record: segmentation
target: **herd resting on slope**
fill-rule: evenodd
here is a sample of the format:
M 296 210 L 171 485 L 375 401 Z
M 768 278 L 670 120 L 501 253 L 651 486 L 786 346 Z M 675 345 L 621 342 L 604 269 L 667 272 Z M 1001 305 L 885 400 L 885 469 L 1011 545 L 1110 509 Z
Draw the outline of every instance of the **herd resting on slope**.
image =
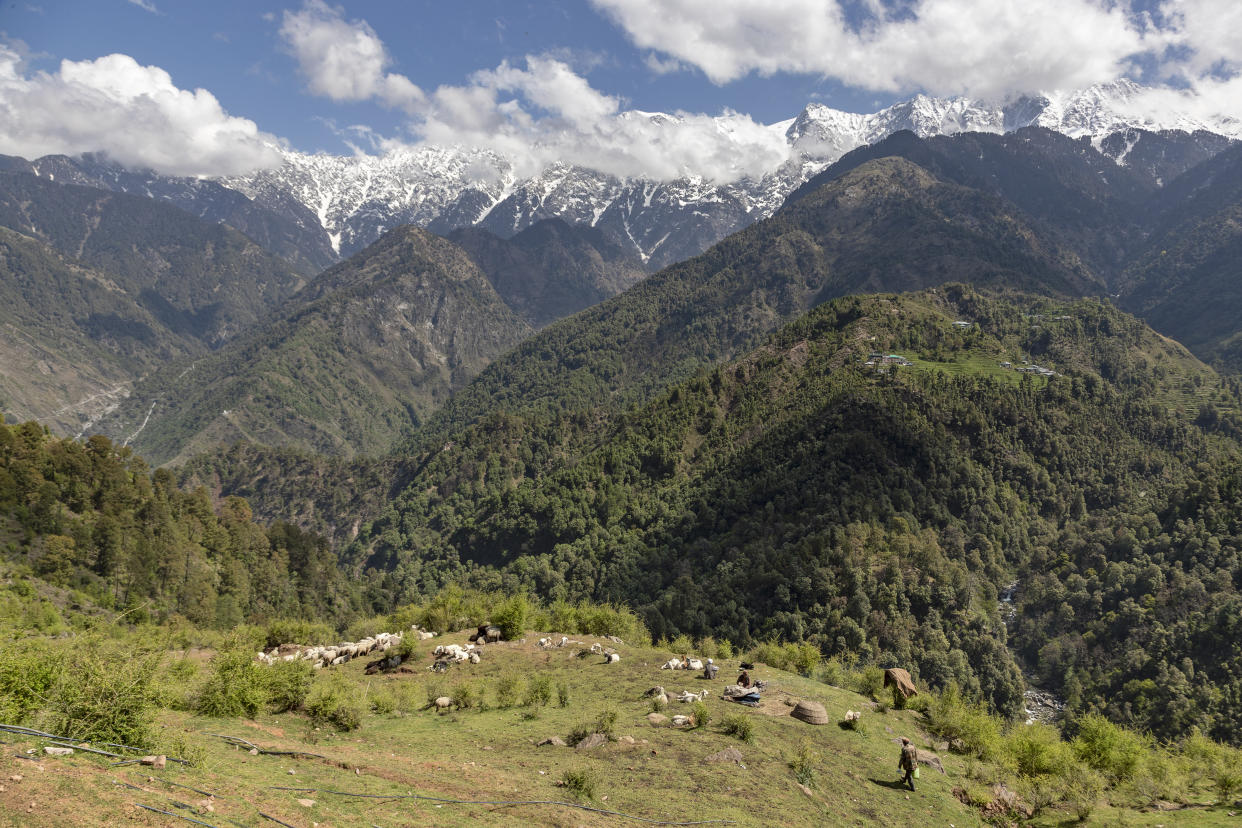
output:
M 311 662 L 314 669 L 343 664 L 354 658 L 358 658 L 376 652 L 381 652 L 397 646 L 402 642 L 405 633 L 401 632 L 391 633 L 383 632 L 373 636 L 367 637 L 357 642 L 345 642 L 333 645 L 306 646 L 294 644 L 284 644 L 265 652 L 260 650 L 255 659 L 263 664 L 272 665 L 278 662 L 289 662 L 302 660 Z M 408 633 L 424 640 L 434 637 L 436 633 L 422 630 L 413 625 Z

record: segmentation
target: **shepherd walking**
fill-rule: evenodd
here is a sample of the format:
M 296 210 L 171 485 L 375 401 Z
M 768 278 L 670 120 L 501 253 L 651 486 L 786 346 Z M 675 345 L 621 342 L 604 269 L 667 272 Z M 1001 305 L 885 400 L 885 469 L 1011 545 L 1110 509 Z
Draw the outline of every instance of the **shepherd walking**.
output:
M 904 776 L 902 782 L 908 784 L 911 791 L 915 790 L 914 778 L 917 765 L 917 750 L 907 737 L 902 737 L 901 742 L 902 744 L 898 768 L 904 771 Z

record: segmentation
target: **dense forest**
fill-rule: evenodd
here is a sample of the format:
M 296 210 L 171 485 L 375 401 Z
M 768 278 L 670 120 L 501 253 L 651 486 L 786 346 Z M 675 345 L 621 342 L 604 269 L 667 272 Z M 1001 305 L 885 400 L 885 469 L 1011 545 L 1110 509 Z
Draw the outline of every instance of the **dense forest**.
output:
M 50 583 L 80 591 L 84 603 L 124 611 L 133 619 L 181 616 L 198 625 L 222 628 L 280 618 L 336 619 L 348 615 L 357 603 L 354 587 L 343 577 L 325 540 L 284 522 L 265 528 L 257 524 L 246 501 L 230 496 L 216 509 L 206 490 L 183 491 L 168 470 L 151 471 L 143 460 L 98 434 L 82 442 L 52 437 L 44 428 L 32 422 L 0 426 L 0 530 L 5 557 Z
M 1020 710 L 1024 667 L 1040 686 L 1065 693 L 1075 714 L 1095 709 L 1164 737 L 1194 726 L 1235 742 L 1242 735 L 1235 713 L 1242 658 L 1235 641 L 1239 602 L 1239 389 L 1137 321 L 1098 301 L 1058 302 L 1030 297 L 990 298 L 958 285 L 919 294 L 841 299 L 825 304 L 780 331 L 764 346 L 732 363 L 705 371 L 623 414 L 610 416 L 606 407 L 491 414 L 415 460 L 406 488 L 345 552 L 348 565 L 369 571 L 366 599 L 377 609 L 420 598 L 453 581 L 531 590 L 550 598 L 618 601 L 633 605 L 655 636 L 710 635 L 747 645 L 769 638 L 811 641 L 829 654 L 887 666 L 900 663 L 933 687 L 955 682 L 1010 716 Z M 910 366 L 869 364 L 872 353 L 900 355 Z M 1054 374 L 1018 371 L 1029 360 Z M 998 600 L 1015 583 L 1013 606 Z

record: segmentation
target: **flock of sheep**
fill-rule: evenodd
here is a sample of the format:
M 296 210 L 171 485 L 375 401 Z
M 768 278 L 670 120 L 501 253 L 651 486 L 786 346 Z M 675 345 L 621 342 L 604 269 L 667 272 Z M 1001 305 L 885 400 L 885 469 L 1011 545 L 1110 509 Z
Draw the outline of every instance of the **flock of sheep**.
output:
M 341 665 L 354 658 L 358 658 L 376 652 L 382 652 L 400 644 L 405 634 L 401 632 L 391 633 L 383 632 L 374 636 L 365 638 L 357 642 L 346 642 L 334 645 L 305 646 L 293 644 L 285 644 L 272 648 L 269 652 L 259 651 L 255 659 L 263 664 L 272 665 L 279 661 L 288 662 L 300 660 L 310 661 L 313 668 L 318 669 L 332 665 Z M 437 633 L 422 630 L 413 625 L 408 633 L 422 640 L 433 638 Z

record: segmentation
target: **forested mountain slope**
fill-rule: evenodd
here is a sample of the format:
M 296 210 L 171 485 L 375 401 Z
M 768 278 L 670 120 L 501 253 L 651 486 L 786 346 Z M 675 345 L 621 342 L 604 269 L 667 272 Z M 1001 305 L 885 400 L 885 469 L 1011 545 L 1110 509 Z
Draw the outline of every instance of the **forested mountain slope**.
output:
M 380 454 L 403 436 L 495 357 L 528 335 L 531 329 L 508 309 L 479 270 L 460 248 L 423 230 L 407 227 L 394 230 L 362 253 L 320 275 L 288 304 L 289 308 L 255 331 L 187 368 L 175 365 L 138 384 L 132 397 L 101 425 L 112 435 L 138 432 L 132 444 L 159 464 L 241 440 L 336 455 Z
M 1006 647 L 1010 622 L 1021 653 L 1047 687 L 1066 691 L 1078 710 L 1099 706 L 1118 718 L 1165 735 L 1195 724 L 1233 741 L 1242 737 L 1229 703 L 1242 662 L 1219 615 L 1242 608 L 1235 580 L 1242 572 L 1237 393 L 1181 348 L 1106 305 L 1022 297 L 1004 302 L 953 286 L 916 295 L 845 298 L 822 305 L 746 356 L 671 387 L 644 405 L 612 417 L 585 406 L 550 417 L 499 410 L 419 458 L 406 489 L 348 551 L 355 565 L 387 570 L 381 600 L 403 600 L 467 574 L 489 584 L 493 568 L 545 595 L 625 601 L 637 607 L 655 634 L 711 634 L 745 642 L 769 636 L 808 639 L 830 652 L 852 652 L 878 663 L 900 663 L 934 686 L 955 679 L 1010 714 L 1019 706 L 1022 682 Z M 997 597 L 1013 581 L 1019 582 L 1017 621 L 1002 613 Z M 866 365 L 872 353 L 903 355 L 912 366 Z M 1193 664 L 1179 690 L 1162 682 L 1184 659 Z M 1056 373 L 1051 377 L 1015 371 L 1028 358 Z M 1183 712 L 1176 722 L 1159 712 L 1172 692 Z
M 248 620 L 290 618 L 337 618 L 358 604 L 358 589 L 344 578 L 324 540 L 287 524 L 258 526 L 245 502 L 232 497 L 215 509 L 207 491 L 183 492 L 165 469 L 154 472 L 132 452 L 97 435 L 83 442 L 53 438 L 34 422 L 11 426 L 0 424 L 0 531 L 5 539 L 4 556 L 8 562 L 24 565 L 49 583 L 82 591 L 102 607 L 128 610 L 132 623 L 152 616 L 164 619 L 175 613 L 200 625 L 227 628 Z
M 86 428 L 128 391 L 128 385 L 137 375 L 171 359 L 197 352 L 197 342 L 172 333 L 108 276 L 61 255 L 36 239 L 0 227 L 0 411 L 20 419 L 40 418 L 60 433 L 73 435 Z
M 540 328 L 618 294 L 644 277 L 647 272 L 642 262 L 609 239 L 600 230 L 584 225 L 570 225 L 559 219 L 544 219 L 506 240 L 480 227 L 463 228 L 449 234 L 448 238 L 463 248 L 483 271 L 507 305 L 533 328 Z
M 230 227 L 199 219 L 174 207 L 143 197 L 53 182 L 22 172 L 0 172 L 0 225 L 43 241 L 62 254 L 106 274 L 173 333 L 196 340 L 204 348 L 219 346 L 262 317 L 306 283 L 289 265 Z
M 943 181 L 902 158 L 874 160 L 829 183 L 769 219 L 729 237 L 703 255 L 660 271 L 620 296 L 547 328 L 489 367 L 478 380 L 456 395 L 423 433 L 430 444 L 492 410 L 530 411 L 617 404 L 644 398 L 669 384 L 757 345 L 775 328 L 828 298 L 870 290 L 914 290 L 956 279 L 1051 293 L 1075 294 L 1092 289 L 1092 275 L 1073 254 L 1045 241 L 1027 225 L 1021 215 L 993 196 Z

